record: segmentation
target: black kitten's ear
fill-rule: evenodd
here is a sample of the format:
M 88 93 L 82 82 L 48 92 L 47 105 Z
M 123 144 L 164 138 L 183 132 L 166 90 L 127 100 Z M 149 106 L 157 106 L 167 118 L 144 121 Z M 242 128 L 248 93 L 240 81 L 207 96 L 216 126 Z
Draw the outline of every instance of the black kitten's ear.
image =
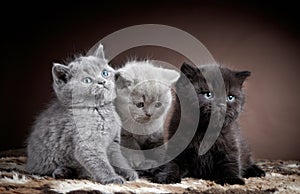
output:
M 125 89 L 123 88 L 129 89 L 131 88 L 133 84 L 133 80 L 127 75 L 123 72 L 119 71 L 117 71 L 115 75 L 115 79 L 116 87 L 120 89 Z
M 238 72 L 235 72 L 235 76 L 240 82 L 240 84 L 244 84 L 243 83 L 247 77 L 248 77 L 252 74 L 251 73 L 250 71 L 242 71 Z
M 188 64 L 184 62 L 181 67 L 181 69 L 180 69 L 183 74 L 185 74 L 185 76 L 189 79 L 193 78 L 199 70 L 198 69 L 197 67 L 193 67 L 193 66 Z
M 69 67 L 61 64 L 55 63 L 54 62 L 52 69 L 52 73 L 54 82 L 58 85 L 64 84 L 67 83 L 70 78 L 70 71 Z

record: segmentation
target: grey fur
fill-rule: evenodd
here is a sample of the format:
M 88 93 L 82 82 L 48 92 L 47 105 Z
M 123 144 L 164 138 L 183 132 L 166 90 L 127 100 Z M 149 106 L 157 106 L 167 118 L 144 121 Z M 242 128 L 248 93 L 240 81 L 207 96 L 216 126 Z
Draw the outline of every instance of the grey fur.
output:
M 117 97 L 115 101 L 116 107 L 122 121 L 122 137 L 121 145 L 124 147 L 130 149 L 122 149 L 124 155 L 128 160 L 131 166 L 138 169 L 148 169 L 158 165 L 157 164 L 164 158 L 165 149 L 154 149 L 153 148 L 160 146 L 164 144 L 164 125 L 167 113 L 171 105 L 172 100 L 171 89 L 171 85 L 178 80 L 180 74 L 174 70 L 156 67 L 149 61 L 130 61 L 123 68 L 119 69 L 116 75 L 116 79 Z M 145 150 L 147 149 L 153 149 L 151 152 L 146 155 L 131 150 Z M 145 105 L 142 107 L 137 107 L 141 101 Z M 155 103 L 161 103 L 160 107 L 155 107 Z
M 137 173 L 130 167 L 120 151 L 120 119 L 117 114 L 114 106 L 112 102 L 116 96 L 114 78 L 115 71 L 109 66 L 104 58 L 103 48 L 101 44 L 92 56 L 86 56 L 77 58 L 67 66 L 59 64 L 54 64 L 52 69 L 53 77 L 53 88 L 57 97 L 52 101 L 47 109 L 38 116 L 28 139 L 27 152 L 28 156 L 27 163 L 27 170 L 31 173 L 43 175 L 52 175 L 53 177 L 66 178 L 75 173 L 78 176 L 92 179 L 103 184 L 125 182 L 121 175 L 128 180 L 133 180 L 139 177 Z M 101 74 L 105 72 L 109 72 L 109 77 Z

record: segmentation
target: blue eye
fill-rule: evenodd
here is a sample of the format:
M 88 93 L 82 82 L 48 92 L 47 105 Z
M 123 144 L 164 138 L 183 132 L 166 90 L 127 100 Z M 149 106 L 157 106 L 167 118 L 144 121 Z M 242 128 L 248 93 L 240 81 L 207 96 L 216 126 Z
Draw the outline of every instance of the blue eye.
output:
M 89 84 L 93 82 L 93 79 L 89 77 L 85 77 L 85 79 L 84 77 L 82 81 L 87 84 Z
M 209 100 L 213 98 L 213 96 L 211 92 L 207 92 L 203 94 L 204 97 Z
M 104 69 L 101 73 L 102 77 L 106 78 L 107 77 L 111 74 L 110 73 L 108 70 Z
M 162 103 L 161 102 L 157 102 L 155 105 L 156 108 L 158 108 L 162 106 Z
M 233 102 L 235 100 L 235 96 L 231 95 L 227 96 L 227 97 L 226 101 L 229 102 Z

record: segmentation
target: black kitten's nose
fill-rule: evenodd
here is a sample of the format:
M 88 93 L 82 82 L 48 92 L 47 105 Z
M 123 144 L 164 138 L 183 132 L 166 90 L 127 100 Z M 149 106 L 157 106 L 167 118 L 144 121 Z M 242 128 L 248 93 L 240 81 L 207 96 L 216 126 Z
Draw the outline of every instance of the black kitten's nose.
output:
M 103 81 L 98 81 L 98 84 L 103 85 L 106 83 L 105 80 L 101 80 Z
M 222 108 L 226 108 L 227 106 L 227 105 L 223 103 L 220 103 L 219 105 L 218 103 L 218 107 Z

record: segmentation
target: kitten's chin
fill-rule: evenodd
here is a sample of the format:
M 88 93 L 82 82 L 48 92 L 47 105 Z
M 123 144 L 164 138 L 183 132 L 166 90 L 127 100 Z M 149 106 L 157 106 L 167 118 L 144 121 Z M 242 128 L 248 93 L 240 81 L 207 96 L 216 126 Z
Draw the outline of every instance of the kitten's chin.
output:
M 139 118 L 135 118 L 134 120 L 139 123 L 141 124 L 145 124 L 151 122 L 152 119 L 148 117 L 137 117 Z
M 93 94 L 98 101 L 112 102 L 116 97 L 116 93 L 110 90 L 106 89 L 103 89 L 98 92 L 93 93 Z
M 102 93 L 111 91 L 109 89 L 109 88 L 102 86 L 97 86 L 99 87 L 95 87 L 90 90 L 92 95 L 100 95 Z

